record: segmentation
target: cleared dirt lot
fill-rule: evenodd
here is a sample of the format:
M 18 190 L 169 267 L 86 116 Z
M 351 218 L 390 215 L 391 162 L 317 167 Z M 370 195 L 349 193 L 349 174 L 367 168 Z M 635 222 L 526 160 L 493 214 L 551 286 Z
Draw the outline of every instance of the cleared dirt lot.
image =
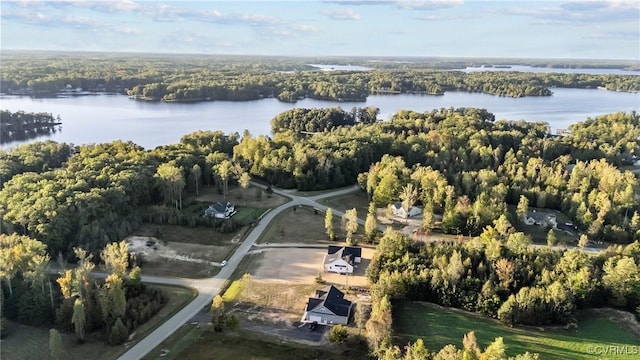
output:
M 345 286 L 348 280 L 348 286 L 369 287 L 365 274 L 366 268 L 370 262 L 375 250 L 371 248 L 363 248 L 362 261 L 358 266 L 354 274 L 349 276 L 326 272 L 323 272 L 322 262 L 327 246 L 320 248 L 262 248 L 254 252 L 261 253 L 261 257 L 256 257 L 253 268 L 249 271 L 256 281 L 267 282 L 297 284 L 306 284 L 313 283 L 319 272 L 325 282 L 339 286 Z M 340 243 L 332 243 L 337 245 Z

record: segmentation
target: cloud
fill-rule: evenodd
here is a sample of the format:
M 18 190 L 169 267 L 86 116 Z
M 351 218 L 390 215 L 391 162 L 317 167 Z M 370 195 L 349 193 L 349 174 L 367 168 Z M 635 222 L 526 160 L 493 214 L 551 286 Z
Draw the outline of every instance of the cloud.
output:
M 3 11 L 2 15 L 2 19 L 6 21 L 11 21 L 13 20 L 39 26 L 69 28 L 91 30 L 98 30 L 101 28 L 110 27 L 110 25 L 102 21 L 92 18 L 71 15 L 59 16 L 53 16 L 38 12 L 34 12 L 24 13 L 8 11 Z
M 454 7 L 459 6 L 464 4 L 464 0 L 430 0 L 426 1 L 397 1 L 396 4 L 399 8 L 410 10 L 436 10 Z
M 628 21 L 639 22 L 640 2 L 634 1 L 573 1 L 559 4 L 545 3 L 545 6 L 529 7 L 524 7 L 514 6 L 495 11 L 496 13 L 531 17 L 541 21 L 541 23 L 578 23 L 589 24 L 598 22 L 607 23 L 611 23 Z
M 393 1 L 381 0 L 328 0 L 322 2 L 341 5 L 356 6 L 385 5 L 394 5 L 399 8 L 407 10 L 437 10 L 462 5 L 465 0 L 424 0 L 420 1 L 412 0 L 397 0 Z
M 358 20 L 360 19 L 360 15 L 354 11 L 350 9 L 339 9 L 335 10 L 331 10 L 323 11 L 322 14 L 334 20 Z

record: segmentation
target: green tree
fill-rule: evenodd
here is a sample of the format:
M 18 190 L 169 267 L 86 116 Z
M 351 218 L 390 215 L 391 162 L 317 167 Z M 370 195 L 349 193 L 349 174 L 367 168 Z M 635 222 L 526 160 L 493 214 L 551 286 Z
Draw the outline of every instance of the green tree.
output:
M 225 307 L 224 302 L 221 296 L 220 295 L 216 295 L 213 300 L 212 303 L 211 307 L 212 317 L 212 323 L 213 323 L 218 326 L 221 326 L 224 318 L 225 312 Z
M 182 209 L 182 194 L 185 184 L 183 173 L 178 167 L 168 163 L 163 163 L 158 166 L 155 176 L 158 185 L 164 198 L 165 202 L 171 203 L 173 205 L 178 209 Z
M 333 224 L 333 213 L 331 208 L 328 208 L 325 215 L 325 227 L 326 233 L 330 240 L 335 240 L 335 234 Z
M 128 245 L 125 240 L 108 244 L 107 244 L 100 255 L 104 265 L 104 270 L 111 274 L 116 275 L 122 279 L 125 278 L 129 264 L 129 250 Z
M 404 360 L 424 360 L 429 358 L 429 352 L 425 345 L 423 339 L 419 338 L 412 344 L 407 345 L 406 349 L 405 354 Z
M 199 186 L 200 180 L 202 173 L 201 167 L 197 164 L 194 164 L 192 168 L 191 169 L 191 174 L 194 182 L 196 194 L 197 197 L 199 194 Z
M 77 338 L 79 342 L 84 342 L 85 337 L 86 325 L 86 320 L 85 307 L 84 303 L 80 298 L 76 298 L 73 307 L 73 313 L 72 320 Z
M 62 350 L 62 339 L 60 334 L 58 330 L 56 329 L 50 329 L 49 334 L 49 347 L 50 353 L 52 358 L 56 359 L 60 359 Z
M 506 348 L 502 337 L 497 337 L 483 352 L 480 357 L 481 360 L 507 360 L 506 352 Z
M 408 217 L 410 211 L 413 207 L 417 199 L 418 193 L 417 189 L 415 187 L 411 182 L 403 188 L 400 194 L 400 198 L 402 201 L 402 206 L 405 212 L 405 217 Z
M 225 160 L 215 166 L 214 170 L 218 175 L 222 181 L 223 187 L 223 195 L 225 199 L 228 192 L 228 181 L 231 175 L 233 165 L 230 160 Z
M 557 236 L 554 230 L 552 229 L 550 229 L 547 234 L 547 244 L 550 248 L 556 245 L 557 243 Z
M 583 248 L 587 246 L 589 241 L 588 236 L 585 234 L 581 234 L 581 235 L 578 242 L 578 247 Z
M 367 214 L 365 222 L 365 235 L 366 239 L 370 242 L 374 241 L 378 233 L 378 223 L 376 218 L 375 209 L 375 205 L 373 213 L 370 210 Z M 370 203 L 370 209 L 373 204 L 374 203 Z
M 357 211 L 356 207 L 346 211 L 342 218 L 343 228 L 344 232 L 345 230 L 347 244 L 351 245 L 355 245 L 356 241 L 352 237 L 354 233 L 356 233 L 358 229 L 358 224 Z
M 346 340 L 348 336 L 348 333 L 347 328 L 340 324 L 337 324 L 332 327 L 330 331 L 329 337 L 329 341 L 341 344 Z
M 524 222 L 528 212 L 528 207 L 529 203 L 527 197 L 523 195 L 521 195 L 519 201 L 517 205 L 516 213 L 518 217 L 518 219 L 522 222 Z

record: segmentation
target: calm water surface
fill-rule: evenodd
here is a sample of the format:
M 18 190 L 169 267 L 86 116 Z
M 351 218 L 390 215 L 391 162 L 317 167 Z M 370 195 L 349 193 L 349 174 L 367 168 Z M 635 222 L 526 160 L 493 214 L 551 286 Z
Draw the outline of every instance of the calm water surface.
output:
M 131 100 L 127 96 L 111 95 L 98 95 L 66 98 L 34 99 L 27 97 L 0 97 L 0 108 L 14 112 L 20 110 L 28 112 L 47 112 L 62 118 L 62 130 L 50 136 L 37 138 L 29 141 L 50 139 L 55 141 L 79 144 L 110 142 L 116 140 L 129 140 L 148 149 L 161 145 L 177 143 L 182 135 L 199 130 L 221 130 L 226 133 L 248 130 L 254 135 L 270 135 L 270 120 L 281 112 L 297 107 L 314 108 L 341 107 L 347 111 L 354 107 L 374 106 L 380 108 L 380 119 L 388 120 L 397 110 L 403 109 L 423 112 L 441 108 L 473 107 L 486 108 L 499 119 L 541 121 L 549 123 L 552 129 L 566 128 L 571 124 L 588 118 L 619 111 L 640 111 L 640 94 L 607 91 L 603 90 L 563 89 L 556 88 L 552 97 L 538 97 L 512 98 L 473 93 L 449 92 L 442 96 L 412 95 L 407 94 L 369 96 L 366 102 L 335 102 L 305 99 L 294 104 L 280 102 L 276 98 L 244 102 L 215 101 L 189 104 L 144 102 Z M 1 145 L 6 148 L 19 144 L 14 142 Z

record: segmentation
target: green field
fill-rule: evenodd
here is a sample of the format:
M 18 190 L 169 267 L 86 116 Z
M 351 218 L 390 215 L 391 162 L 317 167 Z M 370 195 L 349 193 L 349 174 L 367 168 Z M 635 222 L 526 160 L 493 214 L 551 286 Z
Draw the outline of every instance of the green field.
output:
M 353 357 L 343 353 L 345 349 L 337 348 L 332 345 L 325 347 L 312 347 L 285 341 L 281 339 L 247 331 L 217 333 L 212 331 L 209 326 L 197 327 L 190 324 L 181 328 L 143 359 L 148 360 L 160 358 L 161 349 L 169 350 L 163 358 L 168 360 L 175 359 L 201 359 L 234 360 L 242 359 L 255 360 L 313 360 L 317 359 L 334 360 L 344 360 L 353 359 Z
M 461 348 L 463 335 L 470 331 L 475 331 L 479 347 L 484 348 L 497 337 L 503 337 L 509 357 L 529 351 L 539 353 L 542 359 L 593 359 L 598 357 L 590 354 L 590 351 L 610 351 L 609 355 L 601 352 L 600 359 L 630 359 L 637 355 L 629 355 L 640 350 L 640 337 L 633 334 L 629 326 L 622 319 L 622 312 L 606 309 L 582 311 L 578 317 L 578 328 L 574 329 L 510 328 L 497 321 L 483 316 L 446 308 L 427 303 L 409 302 L 402 302 L 394 305 L 394 329 L 397 343 L 403 344 L 408 341 L 413 341 L 419 337 L 423 339 L 426 347 L 431 351 L 437 351 L 449 343 Z M 626 320 L 638 326 L 637 322 L 631 316 Z M 613 351 L 627 352 L 627 354 L 611 355 Z

